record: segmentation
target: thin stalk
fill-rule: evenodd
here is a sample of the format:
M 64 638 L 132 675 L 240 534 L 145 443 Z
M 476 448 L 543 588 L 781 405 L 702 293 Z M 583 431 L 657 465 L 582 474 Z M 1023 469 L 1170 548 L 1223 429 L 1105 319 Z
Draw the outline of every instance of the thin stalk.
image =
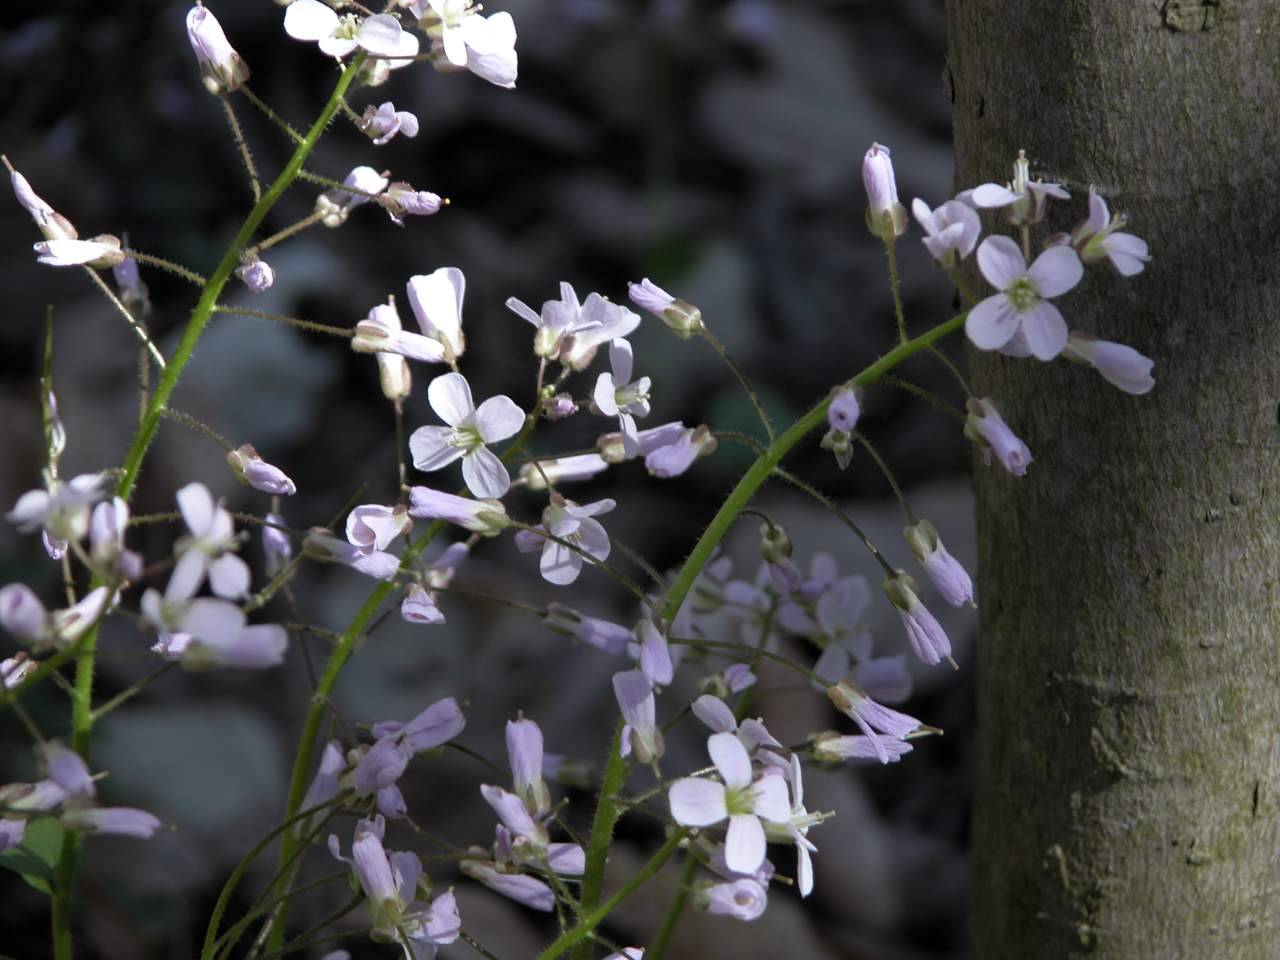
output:
M 620 719 L 615 726 L 595 811 L 586 853 L 586 863 L 581 890 L 581 914 L 585 918 L 596 910 L 602 892 L 605 867 L 614 829 L 624 810 L 615 802 L 625 782 L 626 764 L 619 750 L 623 724 Z M 589 942 L 583 942 L 574 948 L 573 960 L 584 960 L 589 954 Z
M 178 665 L 176 662 L 167 662 L 143 678 L 92 711 L 92 718 L 95 723 L 104 716 L 125 703 L 141 692 L 151 683 Z
M 321 333 L 345 339 L 351 339 L 355 334 L 355 328 L 335 327 L 255 309 L 235 306 L 219 305 L 212 306 L 212 313 L 238 315 L 267 320 L 309 331 Z
M 737 379 L 741 387 L 748 396 L 765 431 L 769 441 L 773 442 L 774 434 L 771 423 L 757 395 L 742 371 L 734 361 L 729 356 L 725 347 L 711 332 L 707 327 L 703 326 L 700 330 L 700 334 L 715 350 Z
M 234 449 L 228 441 L 209 426 L 193 416 L 171 408 L 166 408 L 161 412 L 164 418 L 180 423 L 212 440 L 226 452 L 230 452 Z
M 860 442 L 875 462 L 889 483 L 909 525 L 914 525 L 916 520 L 907 500 L 892 471 L 886 462 L 864 434 L 855 430 L 852 434 L 854 438 Z
M 932 392 L 908 380 L 894 376 L 884 376 L 881 381 L 884 385 L 898 388 L 923 400 L 944 414 L 958 418 L 963 421 L 967 419 L 967 414 L 933 394 Z
M 305 138 L 263 101 L 246 85 L 242 84 L 238 89 L 250 102 L 279 127 L 297 144 L 301 145 L 305 142 Z
M 317 211 L 284 228 L 255 245 L 251 250 L 256 253 L 266 250 L 306 229 L 319 223 L 323 220 L 325 214 Z
M 881 233 L 887 253 L 890 286 L 894 307 L 900 343 L 905 344 L 909 341 L 897 264 L 895 247 L 896 239 L 892 215 L 887 212 L 883 215 Z
M 890 565 L 867 535 L 846 512 L 833 501 L 802 479 L 779 467 L 775 471 L 779 477 L 795 486 L 810 496 L 834 514 L 860 539 L 887 574 L 891 576 L 896 574 L 894 568 Z
M 928 351 L 947 367 L 960 386 L 966 398 L 971 396 L 971 391 L 967 380 L 963 374 L 950 359 L 945 353 L 935 346 L 929 346 Z
M 698 862 L 691 854 L 687 853 L 681 875 L 679 889 L 663 920 L 662 925 L 646 950 L 644 956 L 649 960 L 659 960 L 663 956 L 682 914 L 688 898 L 689 890 Z
M 208 281 L 204 276 L 176 262 L 127 247 L 124 252 L 127 256 L 137 262 L 156 267 L 176 275 L 197 286 L 204 286 Z
M 128 325 L 160 368 L 164 369 L 166 364 L 163 356 L 158 349 L 150 339 L 145 329 L 93 268 L 85 266 L 84 270 L 94 283 L 125 320 Z
M 235 142 L 249 178 L 251 190 L 255 204 L 261 199 L 261 188 L 255 164 L 236 115 L 228 97 L 221 94 L 220 99 Z

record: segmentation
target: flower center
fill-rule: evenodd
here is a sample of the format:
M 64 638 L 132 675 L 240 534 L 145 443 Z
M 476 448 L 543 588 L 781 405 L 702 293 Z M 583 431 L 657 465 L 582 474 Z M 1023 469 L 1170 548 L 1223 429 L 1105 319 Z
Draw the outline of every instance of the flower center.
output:
M 752 814 L 754 810 L 754 792 L 751 787 L 741 788 L 727 788 L 725 794 L 725 803 L 727 812 L 731 816 L 745 814 Z
M 1021 313 L 1030 309 L 1040 298 L 1038 291 L 1033 281 L 1028 276 L 1024 275 L 1015 280 L 1006 292 L 1007 297 L 1015 310 Z
M 462 425 L 454 428 L 449 440 L 450 445 L 469 451 L 484 446 L 484 441 L 478 429 L 473 425 Z

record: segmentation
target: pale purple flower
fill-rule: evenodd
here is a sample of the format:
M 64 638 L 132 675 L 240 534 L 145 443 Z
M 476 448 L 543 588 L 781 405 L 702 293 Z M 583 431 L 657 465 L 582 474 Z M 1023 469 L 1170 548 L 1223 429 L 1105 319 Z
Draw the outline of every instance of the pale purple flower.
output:
M 980 209 L 996 209 L 1008 207 L 1007 220 L 1017 226 L 1028 226 L 1044 219 L 1048 198 L 1063 200 L 1070 199 L 1070 194 L 1059 185 L 1031 179 L 1029 162 L 1021 149 L 1014 165 L 1014 179 L 1007 187 L 990 182 L 959 194 L 956 199 Z
M 640 283 L 628 283 L 628 297 L 637 306 L 660 319 L 674 332 L 684 340 L 704 329 L 700 309 L 686 301 L 674 297 L 645 277 Z
M 933 665 L 950 658 L 951 646 L 944 629 L 920 599 L 918 587 L 910 577 L 900 572 L 884 581 L 885 594 L 898 610 L 904 624 L 912 650 L 920 660 L 929 665 Z
M 175 547 L 178 559 L 165 592 L 166 602 L 182 601 L 196 595 L 207 573 L 211 588 L 215 594 L 226 599 L 239 599 L 247 595 L 250 583 L 250 572 L 246 563 L 232 551 L 239 549 L 231 515 L 219 502 L 215 502 L 208 489 L 200 483 L 191 483 L 179 490 L 176 496 L 181 514 L 190 534 L 179 540 Z
M 0 624 L 17 639 L 28 644 L 43 643 L 51 637 L 51 621 L 44 605 L 29 587 L 20 583 L 11 583 L 0 589 Z
M 895 763 L 914 748 L 910 743 L 891 736 L 881 734 L 861 735 L 842 735 L 827 733 L 814 738 L 812 749 L 815 759 L 831 763 L 838 763 L 853 759 L 878 760 L 882 763 Z
M 378 360 L 383 394 L 394 401 L 403 399 L 409 395 L 411 379 L 405 359 L 434 363 L 446 363 L 446 348 L 440 339 L 402 330 L 399 317 L 392 303 L 375 306 L 371 309 L 366 319 L 358 322 L 350 345 L 353 351 L 359 353 L 374 353 Z
M 275 276 L 275 270 L 264 260 L 256 257 L 243 263 L 235 272 L 237 277 L 242 280 L 251 292 L 256 293 L 264 292 L 274 284 Z
M 46 488 L 29 491 L 21 496 L 5 517 L 24 534 L 43 528 L 52 540 L 64 544 L 68 541 L 81 541 L 89 531 L 91 506 L 106 497 L 110 488 L 109 477 L 105 474 L 81 474 L 66 482 L 46 476 Z
M 286 9 L 284 24 L 286 33 L 294 39 L 317 43 L 323 53 L 338 58 L 346 57 L 360 47 L 372 55 L 394 58 L 415 56 L 420 44 L 415 36 L 402 30 L 398 20 L 390 15 L 382 14 L 361 18 L 353 15 L 339 16 L 332 8 L 318 0 L 293 0 Z
M 27 820 L 0 819 L 0 855 L 22 843 L 25 836 Z
M 553 492 L 548 506 L 544 509 L 540 528 L 565 543 L 535 535 L 517 539 L 517 544 L 524 550 L 541 549 L 540 570 L 543 578 L 550 583 L 561 586 L 573 583 L 579 575 L 584 562 L 583 552 L 601 563 L 607 559 L 611 551 L 611 544 L 604 528 L 595 517 L 613 510 L 616 504 L 611 498 L 580 505 Z M 572 549 L 565 544 L 571 544 L 579 550 Z
M 430 625 L 437 625 L 445 623 L 445 617 L 438 607 L 433 595 L 420 584 L 412 584 L 408 589 L 400 607 L 400 612 L 403 619 L 411 623 Z
M 102 586 L 89 591 L 75 604 L 65 609 L 55 611 L 52 615 L 52 638 L 55 645 L 66 646 L 75 643 L 96 623 L 119 602 L 119 592 L 110 590 L 107 586 Z
M 245 444 L 227 454 L 228 464 L 241 482 L 259 491 L 275 495 L 291 496 L 296 493 L 296 485 L 284 472 L 277 467 L 263 460 L 251 444 Z
M 912 205 L 912 213 L 927 235 L 922 241 L 934 259 L 947 268 L 954 268 L 959 261 L 973 252 L 981 232 L 981 223 L 978 215 L 972 207 L 958 200 L 947 201 L 932 211 L 923 200 L 916 198 Z
M 265 518 L 266 523 L 262 527 L 262 545 L 266 561 L 265 566 L 268 577 L 274 577 L 289 564 L 292 556 L 292 545 L 288 533 L 280 528 L 285 526 L 284 518 L 280 514 L 268 513 Z
M 416 189 L 406 182 L 396 182 L 389 185 L 384 194 L 377 201 L 387 212 L 392 222 L 399 226 L 403 226 L 404 216 L 429 216 L 438 213 L 445 202 L 439 195 L 429 191 Z
M 119 239 L 113 235 L 103 234 L 87 240 L 75 239 L 53 239 L 35 243 L 33 247 L 39 263 L 51 266 L 77 266 L 82 265 L 98 268 L 113 267 L 125 258 Z
M 544 302 L 539 314 L 518 298 L 510 297 L 506 302 L 507 308 L 536 328 L 533 347 L 535 355 L 547 359 L 555 359 L 571 345 L 571 340 L 575 334 L 599 325 L 599 319 L 594 317 L 586 320 L 582 318 L 583 309 L 572 286 L 565 282 L 560 282 L 561 299 Z
M 639 447 L 644 456 L 645 466 L 650 475 L 663 479 L 667 479 L 684 474 L 697 459 L 711 454 L 718 447 L 718 442 L 706 425 L 683 430 L 669 443 L 657 446 L 645 453 L 644 430 L 639 433 Z
M 877 143 L 873 143 L 865 155 L 862 166 L 862 178 L 869 202 L 867 217 L 868 228 L 875 236 L 883 236 L 885 228 L 884 217 L 889 217 L 889 229 L 894 237 L 905 233 L 908 225 L 907 212 L 899 201 L 894 170 L 889 149 Z
M 147 286 L 141 279 L 137 261 L 131 257 L 127 257 L 112 267 L 113 277 L 118 288 L 121 301 L 136 315 L 145 317 L 149 315 L 152 309 Z M 124 238 L 124 245 L 128 245 L 127 234 Z
M 550 913 L 555 907 L 555 894 L 547 884 L 529 875 L 500 869 L 498 865 L 489 860 L 468 859 L 459 861 L 459 868 L 463 874 L 505 896 L 533 909 Z
M 260 669 L 281 664 L 288 642 L 288 632 L 281 626 L 273 624 L 247 626 L 247 616 L 238 606 L 227 601 L 213 598 L 198 598 L 185 603 L 178 629 L 169 633 L 162 633 L 152 650 L 165 659 L 181 662 L 185 668 L 196 670 L 220 666 L 245 669 Z M 159 599 L 155 591 L 148 591 L 143 600 L 143 610 L 148 620 L 155 623 L 155 602 Z
M 471 499 L 421 486 L 410 487 L 410 499 L 409 512 L 412 517 L 427 519 L 441 519 L 483 536 L 495 536 L 510 525 L 504 505 L 496 499 Z
M 333 740 L 328 742 L 323 750 L 316 772 L 305 793 L 299 809 L 308 810 L 328 803 L 337 795 L 340 775 L 346 763 L 339 741 Z M 295 830 L 301 835 L 308 832 L 315 818 L 309 818 Z
M 19 203 L 28 213 L 47 240 L 78 240 L 78 234 L 74 225 L 37 194 L 23 175 L 15 170 L 11 170 L 10 176 L 12 188 Z
M 303 553 L 309 557 L 324 562 L 335 562 L 348 566 L 364 575 L 383 580 L 392 580 L 399 570 L 400 560 L 395 554 L 379 551 L 366 552 L 344 540 L 339 539 L 323 528 L 311 528 L 303 541 Z
M 1102 340 L 1082 331 L 1072 331 L 1063 354 L 1067 359 L 1092 365 L 1104 379 L 1125 392 L 1135 395 L 1142 395 L 1154 388 L 1155 381 L 1151 374 L 1155 362 L 1127 345 Z
M 100 503 L 95 507 L 91 516 L 89 536 L 91 545 L 90 554 L 95 564 L 115 577 L 128 581 L 138 580 L 144 567 L 142 558 L 138 553 L 125 549 L 124 537 L 129 515 L 128 505 L 121 497 L 115 497 L 111 500 Z
M 638 642 L 638 661 L 642 671 L 654 687 L 666 686 L 672 682 L 674 675 L 674 666 L 667 638 L 651 619 L 646 617 L 637 622 L 635 633 Z
M 494 811 L 515 840 L 513 847 L 521 859 L 537 861 L 539 855 L 537 851 L 545 851 L 550 841 L 547 830 L 541 821 L 532 816 L 524 801 L 515 794 L 496 786 L 482 785 L 480 789 L 482 796 Z
M 745 922 L 753 921 L 763 914 L 767 906 L 767 891 L 757 880 L 744 878 L 710 886 L 698 892 L 694 899 L 697 908 L 713 915 L 727 916 Z
M 487 16 L 477 15 L 466 17 L 461 25 L 461 32 L 466 51 L 466 68 L 477 76 L 495 85 L 508 89 L 514 88 L 518 72 L 518 58 L 515 46 L 517 37 L 514 22 L 510 14 L 504 11 Z
M 735 663 L 726 668 L 723 672 L 722 676 L 728 690 L 732 693 L 739 693 L 755 684 L 757 680 L 756 676 L 748 665 L 743 663 Z
M 616 339 L 610 342 L 609 354 L 612 372 L 603 372 L 599 375 L 593 394 L 595 406 L 604 416 L 618 416 L 625 455 L 629 459 L 639 455 L 639 447 L 635 417 L 648 415 L 650 408 L 649 399 L 650 377 L 642 377 L 633 382 L 631 378 L 633 370 L 633 354 L 629 342 L 624 339 Z
M 13 689 L 23 682 L 36 669 L 37 664 L 26 655 L 25 651 L 20 651 L 14 656 L 0 661 L 0 689 Z M 4 599 L 0 596 L 0 606 Z
M 70 830 L 135 837 L 148 840 L 161 826 L 161 821 L 151 813 L 133 808 L 95 808 L 70 808 L 60 815 L 59 821 L 64 828 Z
M 691 707 L 693 714 L 710 729 L 715 733 L 731 733 L 738 737 L 748 752 L 753 752 L 762 747 L 782 749 L 783 745 L 770 734 L 760 718 L 745 719 L 740 725 L 733 712 L 723 700 L 711 694 L 704 694 L 694 701 Z
M 656 724 L 656 706 L 652 686 L 648 677 L 639 669 L 614 674 L 612 680 L 614 690 L 624 721 L 620 744 L 620 752 L 623 758 L 634 754 L 638 762 L 645 764 L 655 763 L 664 753 L 664 742 L 662 734 Z
M 349 542 L 365 553 L 384 551 L 400 536 L 413 528 L 406 506 L 398 505 L 393 507 L 374 504 L 363 504 L 351 509 L 346 522 L 346 535 Z
M 569 284 L 561 283 L 562 299 L 556 309 L 563 314 L 554 322 L 562 331 L 557 358 L 575 371 L 581 371 L 591 364 L 598 349 L 602 344 L 627 337 L 640 325 L 640 315 L 619 304 L 615 304 L 593 291 L 580 306 L 575 292 Z M 544 304 L 544 316 L 550 304 Z
M 376 738 L 396 737 L 402 739 L 414 753 L 419 753 L 439 746 L 459 735 L 465 727 L 465 719 L 455 698 L 447 697 L 435 702 L 406 723 L 387 721 L 372 725 L 371 733 Z
M 445 349 L 445 360 L 450 363 L 461 357 L 465 349 L 461 312 L 465 293 L 465 276 L 457 267 L 441 267 L 429 274 L 411 276 L 406 286 L 409 303 L 424 335 L 439 341 Z
M 967 404 L 968 414 L 965 430 L 966 436 L 978 443 L 982 451 L 985 463 L 989 464 L 993 452 L 1004 468 L 1013 476 L 1024 476 L 1032 456 L 1025 443 L 1012 432 L 990 398 L 971 398 Z
M 1141 272 L 1150 259 L 1148 243 L 1137 236 L 1119 230 L 1128 223 L 1124 215 L 1111 215 L 1103 198 L 1090 188 L 1088 202 L 1088 218 L 1076 227 L 1067 240 L 1079 253 L 1084 263 L 1091 264 L 1107 259 L 1122 276 L 1133 276 Z
M 510 398 L 501 395 L 490 398 L 476 408 L 469 385 L 460 373 L 448 373 L 434 379 L 428 387 L 428 397 L 431 407 L 448 426 L 423 426 L 414 431 L 409 440 L 414 467 L 425 472 L 439 470 L 461 457 L 465 482 L 475 497 L 497 499 L 505 495 L 510 485 L 510 475 L 500 459 L 489 450 L 487 445 L 509 438 L 518 432 L 524 424 L 524 413 Z
M 766 776 L 753 780 L 750 757 L 739 739 L 733 733 L 715 733 L 708 738 L 708 751 L 724 783 L 699 778 L 682 778 L 669 788 L 668 797 L 672 816 L 678 824 L 691 827 L 708 827 L 729 819 L 725 856 L 728 867 L 737 872 L 750 873 L 757 869 L 765 857 L 766 839 L 762 820 L 786 823 L 790 813 L 786 785 L 780 777 Z
M 948 604 L 956 608 L 968 604 L 975 607 L 972 580 L 961 564 L 948 552 L 933 524 L 926 519 L 905 528 L 903 534 L 908 545 L 925 570 L 930 579 Z
M 416 137 L 419 130 L 419 124 L 416 115 L 408 111 L 398 111 L 393 103 L 389 101 L 383 103 L 376 108 L 371 104 L 366 107 L 360 123 L 360 128 L 371 137 L 374 145 L 384 145 L 399 134 L 409 138 Z
M 920 721 L 907 715 L 883 706 L 849 683 L 843 681 L 828 688 L 828 696 L 837 709 L 853 720 L 865 736 L 872 737 L 872 745 L 877 757 L 883 763 L 889 762 L 888 752 L 873 735 L 878 732 L 904 741 L 912 733 L 922 727 Z
M 977 252 L 978 264 L 985 278 L 1000 292 L 980 302 L 969 313 L 964 327 L 969 338 L 979 349 L 992 350 L 1005 346 L 1020 330 L 1033 356 L 1045 361 L 1055 358 L 1067 343 L 1067 326 L 1060 311 L 1047 300 L 1075 288 L 1084 273 L 1079 256 L 1068 246 L 1051 247 L 1040 254 L 1029 268 L 1016 242 L 1007 236 L 992 236 L 984 240 Z
M 197 4 L 187 13 L 186 28 L 189 41 L 195 54 L 205 87 L 211 94 L 220 95 L 237 90 L 249 78 L 250 72 L 246 63 L 232 47 L 218 21 L 206 7 Z
M 536 722 L 522 718 L 506 723 L 506 743 L 515 794 L 522 800 L 530 814 L 541 817 L 551 810 L 551 796 L 542 775 L 543 759 L 543 735 Z
M 864 658 L 853 670 L 853 678 L 857 685 L 872 698 L 882 702 L 899 703 L 909 699 L 913 686 L 912 675 L 906 664 L 906 655 L 894 655 L 892 656 Z
M 532 462 L 523 464 L 519 471 L 519 477 L 531 491 L 539 491 L 547 489 L 548 482 L 555 484 L 577 482 L 591 478 L 606 470 L 610 464 L 599 454 L 591 453 L 546 460 L 539 459 L 536 465 Z
M 336 228 L 345 222 L 351 210 L 376 198 L 387 188 L 390 180 L 372 168 L 362 165 L 352 169 L 343 181 L 344 186 L 351 189 L 330 189 L 322 193 L 316 200 L 316 212 L 322 216 L 322 223 L 328 228 Z
M 553 602 L 547 609 L 542 621 L 548 629 L 612 655 L 623 655 L 635 638 L 633 631 L 623 626 L 604 620 L 583 615 L 576 611 Z
M 786 780 L 790 788 L 791 798 L 790 816 L 785 825 L 779 827 L 772 824 L 766 825 L 766 832 L 770 837 L 792 842 L 795 846 L 797 858 L 797 888 L 803 898 L 812 893 L 813 883 L 812 854 L 817 853 L 817 847 L 808 838 L 808 831 L 823 820 L 822 816 L 809 813 L 804 805 L 804 795 L 802 769 L 799 755 L 792 752 L 789 763 L 781 767 L 774 767 Z
M 832 428 L 846 433 L 850 432 L 855 428 L 860 416 L 860 404 L 856 390 L 849 387 L 844 387 L 837 390 L 829 403 L 827 413 L 829 423 Z

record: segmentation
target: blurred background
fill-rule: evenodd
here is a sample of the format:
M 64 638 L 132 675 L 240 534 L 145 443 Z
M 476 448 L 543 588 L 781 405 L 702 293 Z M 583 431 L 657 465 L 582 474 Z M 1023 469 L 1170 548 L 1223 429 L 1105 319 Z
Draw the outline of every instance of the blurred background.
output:
M 347 327 L 417 274 L 456 265 L 467 275 L 464 370 L 479 399 L 501 391 L 527 406 L 535 381 L 529 327 L 502 305 L 512 295 L 538 308 L 563 282 L 625 301 L 627 281 L 647 277 L 696 305 L 784 425 L 894 341 L 883 248 L 865 229 L 860 160 L 873 140 L 892 146 L 902 199 L 945 200 L 952 182 L 942 0 L 694 3 L 690 0 L 494 0 L 517 22 L 520 75 L 515 92 L 420 65 L 351 98 L 356 110 L 389 99 L 420 116 L 421 134 L 378 147 L 341 117 L 308 164 L 334 180 L 365 163 L 451 198 L 445 212 L 398 227 L 367 205 L 336 232 L 316 227 L 269 253 L 276 286 L 256 297 L 233 280 L 223 301 Z M 135 247 L 210 272 L 250 206 L 248 184 L 217 101 L 204 91 L 184 31 L 185 4 L 65 2 L 2 15 L 0 149 L 84 235 L 124 233 Z M 169 673 L 97 729 L 91 768 L 111 772 L 99 789 L 106 801 L 148 808 L 174 827 L 150 841 L 90 839 L 79 907 L 81 957 L 191 958 L 218 890 L 240 856 L 276 823 L 321 641 L 294 638 L 285 667 L 265 672 Z M 817 889 L 807 903 L 775 884 L 767 914 L 753 925 L 687 913 L 669 955 L 920 960 L 962 955 L 974 618 L 967 611 L 946 618 L 961 670 L 920 670 L 907 711 L 942 729 L 899 764 L 812 772 L 805 785 L 808 809 L 839 812 L 815 831 Z M 362 503 L 395 501 L 395 426 L 372 360 L 336 340 L 252 319 L 215 315 L 173 403 L 284 468 L 300 488 L 283 510 L 292 527 L 324 523 L 365 483 Z M 527 615 L 444 597 L 447 626 L 412 626 L 390 616 L 343 673 L 335 706 L 351 725 L 409 717 L 445 694 L 467 701 L 466 745 L 503 763 L 503 721 L 520 710 L 543 726 L 549 750 L 598 763 L 617 715 L 608 680 L 619 661 L 572 647 Z M 45 305 L 55 313 L 55 384 L 69 438 L 64 474 L 118 465 L 137 419 L 137 342 L 79 271 L 37 266 L 29 246 L 39 236 L 15 201 L 0 202 L 0 504 L 39 484 L 42 458 L 37 381 Z M 881 386 L 865 396 L 863 425 L 960 561 L 973 564 L 967 449 L 959 424 L 903 391 Z M 728 441 L 679 480 L 655 481 L 633 462 L 565 492 L 582 501 L 616 497 L 609 532 L 664 570 L 677 565 L 751 456 Z M 646 319 L 633 338 L 637 373 L 654 377 L 652 426 L 673 419 L 759 434 L 750 405 L 710 348 Z M 223 0 L 209 5 L 252 70 L 251 89 L 300 129 L 308 125 L 331 88 L 333 63 L 283 34 L 281 8 L 268 0 Z M 637 610 L 607 578 L 589 570 L 567 591 L 540 581 L 535 564 L 505 538 L 480 545 L 456 585 L 543 605 L 553 600 L 629 624 Z M 477 790 L 493 774 L 459 753 L 412 767 L 403 784 L 415 822 L 459 845 L 490 842 L 493 818 Z M 146 464 L 134 511 L 170 511 L 176 489 L 198 478 L 236 509 L 265 513 L 269 497 L 237 485 L 216 443 L 167 421 Z M 818 549 L 872 578 L 877 650 L 903 653 L 906 639 L 866 554 L 838 522 L 793 491 L 772 486 L 758 504 L 788 527 L 802 568 Z M 813 436 L 787 465 L 848 507 L 896 565 L 912 566 L 888 484 L 863 452 L 841 473 Z M 555 924 L 441 867 L 428 868 L 441 888 L 456 883 L 465 927 L 503 960 L 533 956 Z M 763 670 L 758 704 L 773 732 L 786 743 L 847 722 L 785 675 Z M 0 954 L 26 959 L 48 956 L 46 898 L 0 871 Z M 305 566 L 293 589 L 308 621 L 341 630 L 373 584 L 346 569 Z M 929 262 L 915 228 L 899 245 L 909 318 L 917 331 L 951 314 L 953 290 Z M 122 619 L 104 629 L 98 694 L 105 699 L 157 667 L 148 638 Z M 59 572 L 33 539 L 0 525 L 0 583 L 23 580 L 55 604 Z M 651 882 L 603 931 L 620 945 L 646 943 L 678 883 L 674 872 Z M 170 351 L 196 297 L 182 280 L 144 267 L 156 342 Z M 266 181 L 290 155 L 288 139 L 239 97 L 237 112 Z M 653 820 L 625 819 L 609 877 L 625 878 L 661 841 Z M 0 784 L 36 776 L 29 742 L 12 714 L 0 714 Z M 611 426 L 588 412 L 538 432 L 537 450 L 582 449 Z M 702 729 L 686 723 L 669 736 L 666 773 L 704 763 Z M 24 701 L 47 736 L 66 731 L 67 697 L 49 686 Z M 319 187 L 299 182 L 270 214 L 264 236 L 310 213 Z M 740 524 L 729 544 L 737 576 L 753 580 L 759 559 L 755 521 Z M 936 358 L 912 360 L 903 374 L 957 404 L 957 388 Z M 150 560 L 168 556 L 177 529 L 153 524 L 130 534 Z M 424 394 L 434 370 L 417 366 L 406 428 L 434 421 Z M 295 909 L 297 924 L 313 923 L 347 898 L 342 888 Z M 696 669 L 658 702 L 662 720 L 695 694 Z M 546 501 L 523 491 L 509 498 L 512 512 L 531 520 Z M 358 960 L 396 952 L 358 939 L 343 943 Z M 434 853 L 427 838 L 401 831 L 391 845 Z M 571 791 L 571 817 L 588 826 L 589 794 Z M 270 856 L 249 877 L 246 896 L 269 878 Z M 585 395 L 604 360 L 573 385 Z M 260 583 L 260 545 L 245 546 Z M 778 849 L 779 872 L 792 872 L 790 852 Z M 460 942 L 443 956 L 475 956 Z M 453 488 L 454 467 L 432 483 Z M 317 876 L 334 866 L 317 850 Z

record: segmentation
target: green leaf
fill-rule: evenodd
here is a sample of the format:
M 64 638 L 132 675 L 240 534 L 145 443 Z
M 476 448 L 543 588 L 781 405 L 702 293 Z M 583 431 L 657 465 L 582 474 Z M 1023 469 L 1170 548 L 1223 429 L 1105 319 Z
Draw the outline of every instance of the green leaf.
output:
M 17 872 L 31 887 L 51 896 L 54 874 L 54 867 L 59 857 L 64 830 L 55 818 L 48 817 L 28 821 L 23 843 L 0 856 L 0 867 Z

